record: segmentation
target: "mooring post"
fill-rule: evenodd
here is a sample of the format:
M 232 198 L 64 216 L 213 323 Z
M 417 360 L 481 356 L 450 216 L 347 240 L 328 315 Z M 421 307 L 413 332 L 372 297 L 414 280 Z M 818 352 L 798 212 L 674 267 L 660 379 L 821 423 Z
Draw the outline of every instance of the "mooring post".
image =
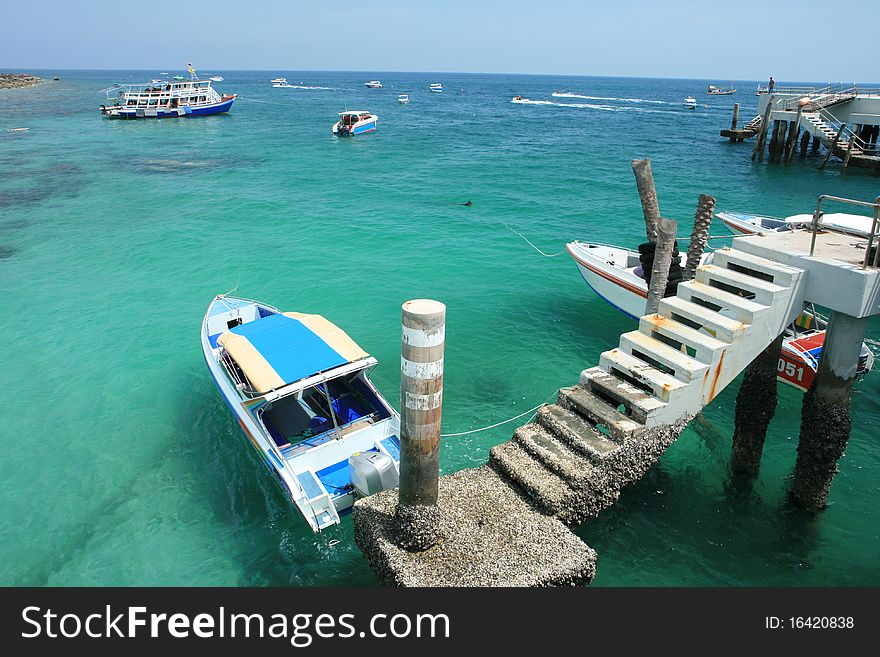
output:
M 657 313 L 660 301 L 665 295 L 673 252 L 675 248 L 675 239 L 677 227 L 677 222 L 666 218 L 661 218 L 657 224 L 657 240 L 655 244 L 655 248 L 645 314 L 653 314 Z
M 785 162 L 789 163 L 792 159 L 797 142 L 803 108 L 800 104 L 797 110 L 796 120 L 790 126 L 786 145 L 785 158 Z
M 767 429 L 777 407 L 777 375 L 783 339 L 782 333 L 762 352 L 758 355 L 746 369 L 736 400 L 734 428 L 730 466 L 734 474 L 755 477 L 758 473 Z
M 761 128 L 751 157 L 753 161 L 758 154 L 758 161 L 763 161 L 766 137 L 769 127 L 769 122 L 773 104 L 773 95 L 769 95 L 764 114 L 762 118 Z
M 440 514 L 438 503 L 440 438 L 442 409 L 446 306 L 440 302 L 424 298 L 404 302 L 402 309 L 401 380 L 400 473 L 399 501 L 395 517 L 398 545 L 409 550 L 424 550 L 434 545 L 438 537 Z
M 828 146 L 826 154 L 822 161 L 818 167 L 821 171 L 825 166 L 833 153 L 836 146 L 846 127 L 846 123 L 842 123 L 833 140 L 831 144 Z
M 846 169 L 849 163 L 851 156 L 853 147 L 855 140 L 855 133 L 851 133 L 849 138 L 847 147 L 845 155 L 843 162 L 843 169 Z
M 853 317 L 832 310 L 817 371 L 812 384 L 803 399 L 801 425 L 792 490 L 792 496 L 796 504 L 810 511 L 818 511 L 825 508 L 833 479 L 838 470 L 838 461 L 844 454 L 851 430 L 850 399 L 868 319 Z
M 814 154 L 819 152 L 821 144 L 820 140 L 817 136 L 813 136 L 811 144 L 811 150 Z
M 687 254 L 686 265 L 681 278 L 685 281 L 692 280 L 699 264 L 706 246 L 716 201 L 712 196 L 701 194 L 698 200 L 693 229 Z
M 806 130 L 804 130 L 800 141 L 800 147 L 799 158 L 806 158 L 810 137 L 810 133 Z
M 733 112 L 731 124 L 731 131 L 737 130 L 739 112 L 740 110 L 740 103 L 735 103 L 733 107 Z M 731 135 L 730 140 L 731 142 L 735 142 L 738 139 L 733 135 Z
M 653 243 L 657 241 L 657 225 L 660 220 L 660 211 L 649 158 L 640 160 L 632 160 L 631 164 L 636 180 L 643 211 L 648 241 Z

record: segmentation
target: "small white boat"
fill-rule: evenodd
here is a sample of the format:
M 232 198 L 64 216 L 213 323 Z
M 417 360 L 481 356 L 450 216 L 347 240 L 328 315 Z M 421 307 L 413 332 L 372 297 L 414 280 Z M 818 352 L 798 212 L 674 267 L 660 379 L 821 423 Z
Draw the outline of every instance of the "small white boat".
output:
M 406 104 L 410 102 L 410 100 L 408 94 L 399 94 L 398 98 L 398 102 L 402 104 Z
M 333 134 L 340 136 L 352 136 L 367 133 L 373 131 L 377 128 L 378 116 L 367 111 L 361 111 L 355 110 L 338 113 L 340 118 L 331 128 Z
M 735 232 L 746 234 L 771 233 L 812 228 L 813 214 L 798 214 L 783 218 L 754 214 L 725 211 L 715 212 L 716 217 Z M 871 230 L 873 218 L 869 216 L 844 213 L 825 213 L 820 219 L 819 225 L 821 229 L 844 233 L 848 235 L 867 238 Z
M 644 278 L 638 252 L 620 247 L 579 241 L 574 241 L 565 246 L 576 263 L 585 282 L 602 299 L 631 318 L 636 319 L 644 315 L 648 291 L 647 283 Z M 819 356 L 823 347 L 827 320 L 811 308 L 807 308 L 785 332 L 781 356 L 777 368 L 777 378 L 803 391 L 809 389 L 818 367 Z M 860 376 L 872 370 L 875 358 L 872 351 L 863 343 L 857 372 Z M 701 264 L 711 263 L 713 253 L 703 254 Z M 685 267 L 686 253 L 681 253 L 681 266 Z
M 30 128 L 28 127 L 20 127 L 16 128 L 9 128 L 8 131 L 11 132 L 25 132 L 30 130 Z
M 272 84 L 285 84 L 287 83 L 287 79 L 282 77 L 276 77 L 269 82 Z
M 373 80 L 371 81 L 365 82 L 365 86 L 369 88 L 382 88 L 383 86 L 380 80 Z
M 165 84 L 165 82 L 163 80 L 159 79 L 153 79 L 149 81 L 151 82 L 150 83 L 155 86 L 156 85 Z
M 441 83 L 431 83 L 429 89 L 432 92 L 438 93 L 442 93 L 443 91 L 443 87 Z
M 308 524 L 316 532 L 340 522 L 340 513 L 350 508 L 357 498 L 399 485 L 399 416 L 370 381 L 366 372 L 379 364 L 339 328 L 318 314 L 284 313 L 269 304 L 221 294 L 212 301 L 202 322 L 201 341 L 204 358 L 216 385 L 238 423 L 285 496 L 299 509 Z
M 526 99 L 519 95 L 517 95 L 512 98 L 511 103 L 526 104 L 532 102 L 528 99 Z
M 217 82 L 221 82 L 225 79 L 221 76 L 211 76 L 207 79 Z
M 697 109 L 697 100 L 693 97 L 687 97 L 683 102 L 683 107 L 689 109 Z

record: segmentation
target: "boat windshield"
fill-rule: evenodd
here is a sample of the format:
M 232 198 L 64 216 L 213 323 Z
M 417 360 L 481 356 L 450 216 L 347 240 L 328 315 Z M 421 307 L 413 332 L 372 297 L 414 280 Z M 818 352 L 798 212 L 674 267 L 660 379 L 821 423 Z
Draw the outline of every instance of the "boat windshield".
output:
M 389 411 L 363 377 L 363 373 L 359 372 L 346 377 L 342 377 L 319 384 L 273 401 L 262 413 L 263 424 L 277 445 L 281 448 L 309 441 L 337 430 L 338 438 L 355 430 L 389 417 Z

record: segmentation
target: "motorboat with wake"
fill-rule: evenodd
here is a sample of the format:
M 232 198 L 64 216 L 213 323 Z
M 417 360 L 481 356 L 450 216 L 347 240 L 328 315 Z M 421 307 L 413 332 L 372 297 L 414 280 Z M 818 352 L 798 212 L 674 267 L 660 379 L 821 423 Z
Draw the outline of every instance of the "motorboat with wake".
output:
M 587 285 L 602 299 L 618 310 L 635 320 L 644 315 L 648 292 L 648 286 L 642 270 L 638 251 L 610 245 L 579 241 L 574 241 L 565 245 Z M 777 379 L 804 391 L 809 388 L 817 371 L 819 358 L 824 342 L 827 320 L 810 305 L 785 331 L 781 356 L 777 369 Z M 858 374 L 863 375 L 872 369 L 874 362 L 874 353 L 863 343 L 859 359 Z M 713 253 L 703 254 L 701 264 L 711 264 Z M 683 269 L 686 262 L 686 253 L 680 253 L 680 264 Z
M 339 136 L 352 136 L 367 133 L 376 130 L 378 121 L 378 116 L 367 111 L 352 110 L 339 113 L 339 120 L 333 125 L 331 129 L 333 133 Z
M 288 500 L 296 506 L 314 532 L 340 523 L 340 514 L 350 509 L 356 499 L 399 485 L 400 417 L 371 382 L 368 373 L 378 364 L 342 330 L 320 315 L 281 311 L 268 304 L 236 296 L 218 295 L 209 305 L 201 327 L 201 345 L 210 374 L 245 435 Z
M 693 109 L 693 110 L 697 109 L 697 100 L 693 97 L 686 97 L 683 103 L 683 107 L 687 109 Z
M 276 77 L 269 82 L 274 85 L 277 84 L 287 84 L 287 79 L 283 77 Z

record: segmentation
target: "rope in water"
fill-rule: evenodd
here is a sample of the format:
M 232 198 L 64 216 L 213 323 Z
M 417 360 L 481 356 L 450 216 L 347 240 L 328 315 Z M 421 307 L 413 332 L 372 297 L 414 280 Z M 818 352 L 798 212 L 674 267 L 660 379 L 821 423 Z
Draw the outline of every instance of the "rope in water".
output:
M 519 236 L 543 256 L 548 257 L 555 257 L 561 255 L 566 252 L 566 249 L 554 254 L 548 254 L 543 251 L 535 245 L 523 235 L 505 223 L 504 225 L 512 232 Z
M 441 437 L 453 437 L 466 435 L 480 432 L 500 426 L 507 423 L 511 422 L 537 410 L 547 404 L 547 402 L 543 402 L 537 406 L 506 420 L 485 427 L 462 432 L 446 434 L 441 434 Z

